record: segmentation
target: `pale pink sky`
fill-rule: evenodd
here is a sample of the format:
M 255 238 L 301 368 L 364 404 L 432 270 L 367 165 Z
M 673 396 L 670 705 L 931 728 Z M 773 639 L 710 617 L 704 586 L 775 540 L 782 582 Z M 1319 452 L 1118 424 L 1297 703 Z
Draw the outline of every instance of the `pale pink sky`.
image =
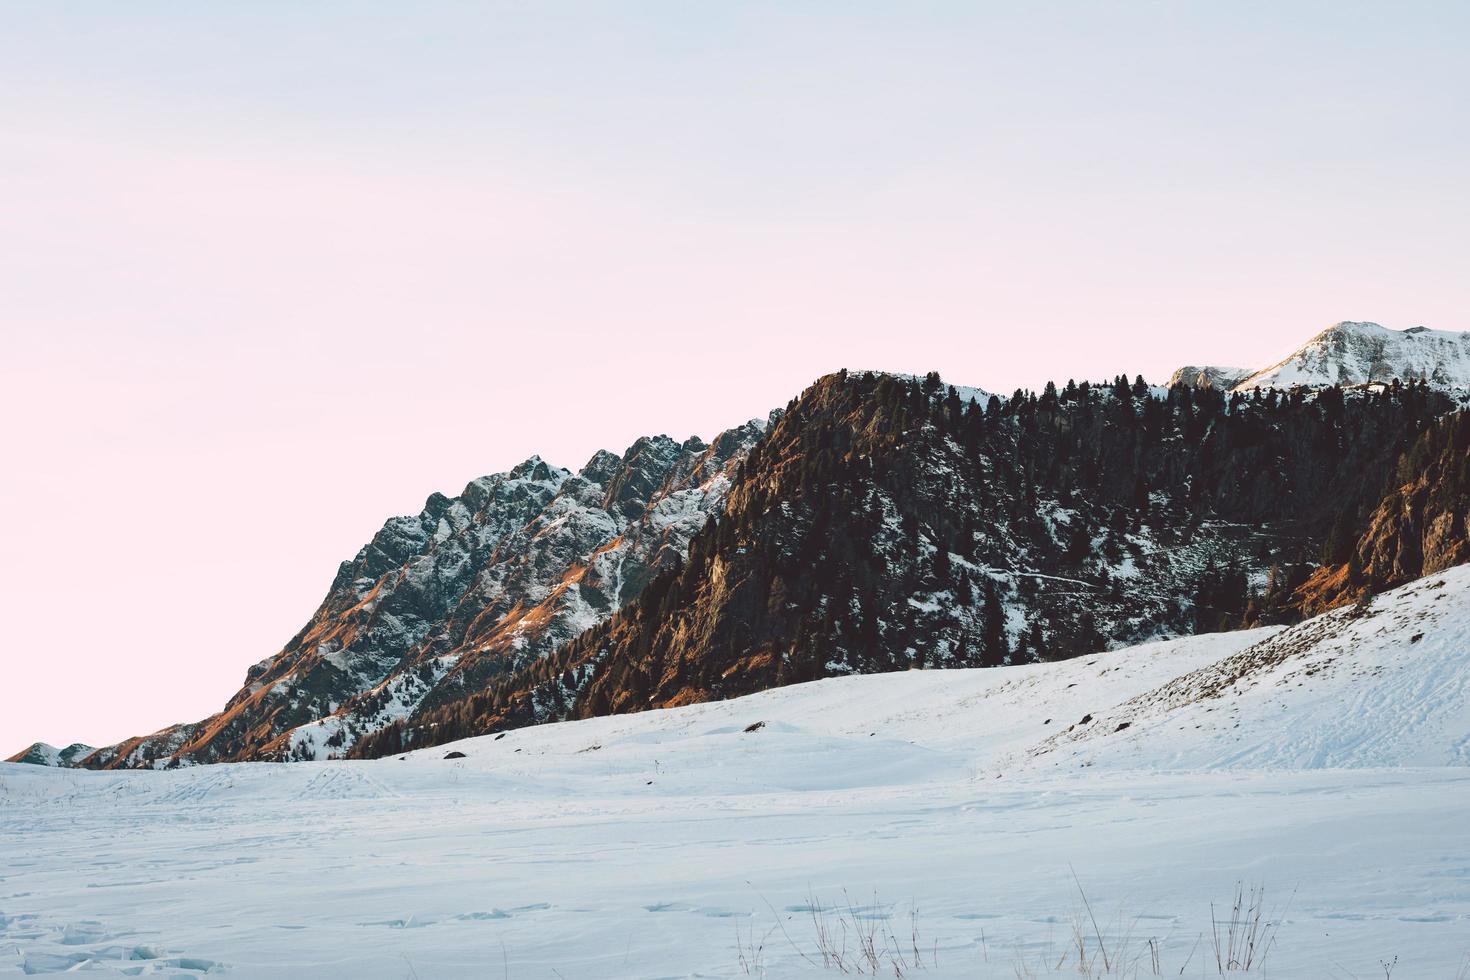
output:
M 568 467 L 648 433 L 707 436 L 785 402 L 818 375 L 845 365 L 925 372 L 997 390 L 1127 371 L 1160 380 L 1182 362 L 1264 365 L 1336 319 L 1470 329 L 1464 5 L 947 4 L 688 5 L 184 4 L 10 4 L 0 19 L 0 504 L 10 518 L 0 569 L 0 756 L 35 740 L 104 743 L 216 711 L 255 661 L 276 652 L 312 612 L 337 568 L 388 518 L 534 453 Z

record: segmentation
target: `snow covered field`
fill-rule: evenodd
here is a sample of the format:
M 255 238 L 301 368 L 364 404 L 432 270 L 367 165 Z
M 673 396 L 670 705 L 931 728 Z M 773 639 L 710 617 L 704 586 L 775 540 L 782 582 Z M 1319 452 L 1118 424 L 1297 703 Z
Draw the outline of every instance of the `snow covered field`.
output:
M 1216 975 L 1210 918 L 1224 918 L 1237 883 L 1265 886 L 1267 913 L 1284 913 L 1263 976 L 1384 978 L 1400 979 L 1470 977 L 1470 568 L 1459 568 L 1378 598 L 1370 612 L 1343 611 L 1293 628 L 1179 639 L 1059 664 L 980 671 L 929 671 L 828 680 L 718 704 L 530 729 L 368 763 L 255 764 L 116 774 L 0 764 L 0 976 L 61 971 L 186 976 L 215 970 L 235 977 L 534 978 L 824 976 L 817 927 L 822 924 L 852 952 L 863 929 L 901 949 L 912 977 L 1038 977 L 1067 956 L 1078 923 L 1127 975 L 1153 976 L 1153 938 L 1164 976 Z

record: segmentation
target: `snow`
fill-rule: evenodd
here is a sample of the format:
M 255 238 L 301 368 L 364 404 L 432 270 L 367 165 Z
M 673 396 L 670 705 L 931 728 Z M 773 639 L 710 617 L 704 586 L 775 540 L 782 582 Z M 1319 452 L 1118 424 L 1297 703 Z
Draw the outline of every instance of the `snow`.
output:
M 1343 321 L 1314 336 L 1308 343 L 1283 360 L 1242 380 L 1234 390 L 1307 386 L 1363 384 L 1375 381 L 1423 380 L 1442 388 L 1462 388 L 1470 384 L 1470 332 L 1439 331 L 1418 327 L 1398 332 L 1370 322 Z
M 11 757 L 9 761 L 23 762 L 34 765 L 53 766 L 69 766 L 94 751 L 94 747 L 81 743 L 72 743 L 62 749 L 44 742 L 37 742 Z
M 214 969 L 233 977 L 824 977 L 810 905 L 837 906 L 845 924 L 883 928 L 909 948 L 911 910 L 925 968 L 905 971 L 916 978 L 1046 976 L 1068 951 L 1083 889 L 1105 943 L 1134 957 L 1157 938 L 1164 975 L 1215 975 L 1209 928 L 1239 882 L 1263 885 L 1280 929 L 1263 977 L 1383 977 L 1381 962 L 1398 957 L 1395 980 L 1456 976 L 1470 947 L 1470 767 L 1470 568 L 1460 567 L 1299 626 L 1167 640 L 1051 665 L 839 677 L 726 702 L 522 730 L 372 762 L 203 766 L 179 771 L 98 772 L 0 764 L 0 976 L 79 970 L 188 976 Z
M 18 755 L 26 757 L 29 764 L 53 767 L 59 766 L 61 750 L 49 743 L 37 742 Z
M 973 402 L 984 408 L 993 393 L 973 386 L 957 385 L 944 380 L 939 393 L 942 397 L 950 388 L 954 389 L 958 398 L 963 402 Z M 885 375 L 904 382 L 924 382 L 924 377 L 918 375 L 875 369 L 849 369 L 848 374 L 855 377 L 870 374 L 877 376 Z
M 1199 387 L 1209 387 L 1221 390 L 1229 390 L 1254 373 L 1249 369 L 1235 367 L 1211 365 L 1199 366 L 1189 365 L 1177 369 L 1170 377 L 1168 387 L 1181 384 Z

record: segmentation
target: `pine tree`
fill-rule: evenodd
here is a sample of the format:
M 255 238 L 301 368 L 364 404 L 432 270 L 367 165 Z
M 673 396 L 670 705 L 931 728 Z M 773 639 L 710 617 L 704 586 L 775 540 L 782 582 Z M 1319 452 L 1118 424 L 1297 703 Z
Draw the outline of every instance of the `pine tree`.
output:
M 984 593 L 982 616 L 983 629 L 982 642 L 982 666 L 998 666 L 1006 662 L 1010 654 L 1005 625 L 1005 612 L 995 580 L 987 577 Z
M 941 543 L 935 551 L 932 567 L 933 574 L 941 590 L 948 588 L 951 582 L 951 559 L 949 550 Z
M 1355 540 L 1355 526 L 1356 522 L 1348 512 L 1343 511 L 1335 518 L 1322 547 L 1321 560 L 1324 565 L 1338 565 L 1348 560 L 1350 553 L 1354 550 Z
M 1043 659 L 1046 648 L 1045 637 L 1040 623 L 1033 623 L 1027 633 L 1027 641 L 1025 645 L 1028 652 L 1028 658 L 1018 662 L 1038 662 Z

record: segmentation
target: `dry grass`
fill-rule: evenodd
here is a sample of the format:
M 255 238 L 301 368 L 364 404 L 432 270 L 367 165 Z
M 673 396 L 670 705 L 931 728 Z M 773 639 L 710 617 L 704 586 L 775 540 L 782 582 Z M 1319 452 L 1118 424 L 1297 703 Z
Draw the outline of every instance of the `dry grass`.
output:
M 1129 918 L 1120 911 L 1110 919 L 1107 930 L 1100 924 L 1094 907 L 1074 869 L 1072 873 L 1076 902 L 1069 918 L 1069 942 L 1059 951 L 1054 948 L 1047 953 L 1034 955 L 1030 960 L 1018 959 L 1013 965 L 1013 973 L 1018 980 L 1064 975 L 1086 978 L 1131 978 L 1181 975 L 1196 959 L 1204 935 L 1197 936 L 1184 957 L 1177 970 L 1165 967 L 1167 938 L 1140 932 L 1139 927 L 1145 920 L 1138 917 Z
M 1207 938 L 1203 933 L 1194 939 L 1182 961 L 1165 956 L 1165 940 L 1158 936 L 1136 934 L 1140 919 L 1128 920 L 1119 912 L 1108 931 L 1101 929 L 1091 902 L 1074 872 L 1078 903 L 1070 919 L 1070 943 L 1058 956 L 1055 952 L 1030 964 L 1018 963 L 1014 972 L 1020 980 L 1063 974 L 1089 978 L 1182 976 L 1191 967 L 1208 972 L 1213 961 L 1213 975 L 1224 976 L 1259 974 L 1276 940 L 1284 909 L 1267 914 L 1264 886 L 1248 886 L 1238 881 L 1228 908 L 1211 904 L 1211 925 L 1207 949 L 1201 950 Z
M 815 941 L 815 956 L 824 968 L 843 974 L 902 977 L 926 968 L 936 950 L 931 952 L 928 961 L 920 940 L 918 910 L 912 907 L 907 911 L 903 938 L 894 930 L 891 917 L 875 894 L 868 906 L 856 906 L 844 891 L 844 904 L 826 906 L 814 895 L 809 895 L 806 908 Z
M 1238 881 L 1227 920 L 1220 920 L 1213 902 L 1211 906 L 1212 944 L 1217 971 L 1221 976 L 1231 972 L 1247 972 L 1261 969 L 1276 940 L 1281 920 L 1279 912 L 1273 919 L 1265 916 L 1265 886 L 1246 886 Z
M 869 905 L 856 905 L 844 890 L 842 903 L 829 905 L 811 893 L 804 904 L 787 910 L 804 916 L 811 934 L 800 942 L 784 924 L 783 916 L 767 903 L 778 923 L 757 942 L 753 926 L 747 934 L 737 929 L 738 964 L 745 975 L 765 976 L 764 955 L 766 942 L 778 929 L 787 945 L 807 964 L 842 975 L 904 978 L 933 966 L 937 959 L 937 943 L 926 949 L 920 934 L 918 909 L 911 906 L 902 917 L 903 927 L 895 930 L 891 908 L 880 901 L 875 892 Z
M 1118 914 L 1102 920 L 1074 871 L 1075 899 L 1065 945 L 1015 959 L 1010 972 L 1019 980 L 1068 976 L 1099 980 L 1204 974 L 1225 977 L 1259 975 L 1276 943 L 1284 909 L 1267 912 L 1265 887 L 1238 882 L 1227 906 L 1211 904 L 1210 930 L 1191 938 L 1151 934 L 1141 928 L 1149 919 Z M 902 910 L 880 902 L 876 893 L 867 905 L 856 905 L 844 891 L 841 902 L 828 904 L 812 893 L 803 905 L 791 907 L 784 916 L 766 903 L 777 923 L 761 936 L 753 925 L 737 929 L 738 965 L 745 976 L 764 976 L 768 941 L 779 932 L 783 942 L 808 965 L 839 975 L 906 978 L 938 967 L 939 943 L 922 940 L 921 918 L 915 905 Z M 988 975 L 991 943 L 981 936 L 982 963 L 976 963 L 977 976 Z M 1381 965 L 1391 980 L 1394 960 Z M 946 963 L 946 973 L 958 964 Z M 1470 980 L 1469 969 L 1461 980 Z
M 737 920 L 736 931 L 736 946 L 738 954 L 738 965 L 743 975 L 752 976 L 765 976 L 764 954 L 767 942 L 778 929 L 773 926 L 757 939 L 754 923 L 743 930 Z

